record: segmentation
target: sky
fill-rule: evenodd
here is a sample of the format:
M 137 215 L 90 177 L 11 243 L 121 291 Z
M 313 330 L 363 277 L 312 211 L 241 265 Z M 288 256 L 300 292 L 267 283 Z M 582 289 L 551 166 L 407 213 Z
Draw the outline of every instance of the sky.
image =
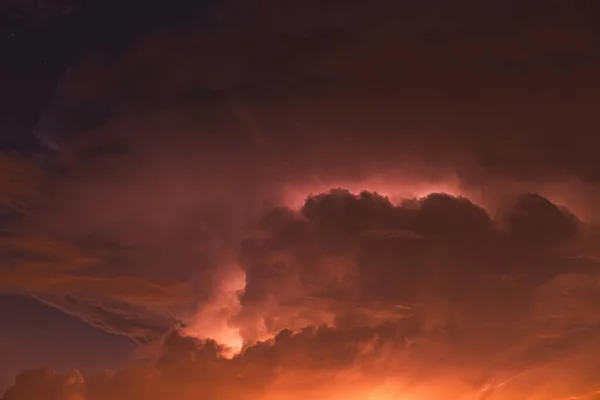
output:
M 596 160 L 600 54 L 599 6 L 595 1 L 430 1 L 415 3 L 381 0 L 369 2 L 271 0 L 150 3 L 77 1 L 60 6 L 40 0 L 38 11 L 20 2 L 4 2 L 2 51 L 11 56 L 2 64 L 0 190 L 2 264 L 0 268 L 0 392 L 2 400 L 211 399 L 534 400 L 599 399 L 600 304 L 599 235 L 600 164 Z

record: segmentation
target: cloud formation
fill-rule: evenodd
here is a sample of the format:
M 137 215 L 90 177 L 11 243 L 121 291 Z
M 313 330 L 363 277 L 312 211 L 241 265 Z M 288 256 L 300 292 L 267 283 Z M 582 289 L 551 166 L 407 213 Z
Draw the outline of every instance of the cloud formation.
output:
M 30 238 L 46 237 L 68 245 L 59 252 L 42 242 L 6 242 L 13 264 L 0 270 L 0 290 L 27 294 L 104 329 L 161 348 L 146 361 L 83 379 L 80 374 L 38 370 L 22 373 L 3 399 L 143 399 L 147 398 L 292 399 L 306 398 L 439 399 L 595 399 L 597 391 L 598 306 L 597 185 L 595 96 L 597 37 L 593 27 L 585 24 L 585 2 L 546 2 L 536 11 L 510 1 L 491 6 L 469 1 L 429 7 L 382 0 L 361 8 L 333 1 L 276 3 L 262 0 L 239 5 L 227 2 L 216 9 L 211 27 L 157 33 L 137 41 L 118 58 L 95 53 L 75 66 L 61 79 L 55 98 L 35 130 L 40 142 L 55 152 L 34 217 L 17 225 Z M 241 351 L 236 357 L 223 344 Z
M 192 302 L 193 297 L 186 285 L 155 281 L 138 276 L 103 274 L 93 268 L 97 261 L 83 256 L 79 249 L 71 246 L 37 237 L 19 236 L 15 234 L 2 238 L 0 245 L 4 259 L 8 260 L 0 271 L 0 291 L 7 293 L 28 293 L 41 301 L 81 318 L 85 321 L 110 332 L 125 334 L 137 341 L 144 342 L 157 339 L 177 322 L 176 317 L 169 311 L 171 307 Z
M 243 6 L 223 1 L 212 16 L 213 27 L 153 34 L 136 42 L 118 59 L 96 55 L 73 67 L 61 81 L 56 100 L 38 126 L 38 136 L 54 142 L 86 129 L 96 131 L 96 141 L 77 141 L 80 154 L 126 151 L 126 137 L 151 127 L 158 131 L 157 121 L 138 127 L 132 119 L 160 115 L 165 131 L 211 132 L 206 142 L 237 143 L 240 147 L 258 143 L 279 161 L 279 168 L 312 168 L 311 173 L 355 173 L 419 161 L 433 167 L 450 167 L 475 183 L 497 175 L 524 180 L 576 178 L 594 183 L 598 175 L 593 161 L 597 124 L 594 113 L 595 83 L 598 58 L 597 35 L 588 18 L 592 10 L 586 2 L 538 2 L 530 8 L 510 1 L 492 6 L 467 0 L 450 5 L 439 2 L 426 7 L 381 0 L 364 7 L 335 2 L 288 2 L 284 8 L 271 1 L 252 1 Z
M 598 339 L 598 268 L 589 239 L 590 229 L 572 214 L 536 194 L 523 194 L 498 221 L 490 218 L 486 211 L 463 198 L 438 193 L 397 205 L 376 194 L 365 192 L 355 195 L 340 189 L 309 198 L 301 209 L 277 208 L 266 214 L 260 222 L 261 233 L 244 239 L 237 255 L 237 263 L 245 272 L 246 284 L 237 309 L 220 316 L 247 342 L 242 352 L 232 358 L 221 345 L 172 332 L 165 336 L 159 351 L 143 362 L 83 381 L 76 372 L 65 375 L 43 369 L 22 374 L 3 399 L 28 399 L 37 390 L 52 398 L 98 399 L 113 398 L 195 398 L 199 396 L 236 399 L 277 398 L 368 398 L 394 398 L 401 395 L 432 399 L 508 399 L 517 395 L 537 399 L 561 399 L 579 395 L 591 399 L 598 388 L 596 354 Z
M 396 206 L 383 197 L 365 191 L 356 197 L 342 189 L 308 199 L 299 213 L 284 209 L 275 210 L 262 220 L 268 235 L 259 239 L 247 240 L 241 249 L 241 264 L 245 270 L 247 283 L 242 303 L 248 310 L 255 309 L 263 315 L 274 303 L 282 308 L 273 313 L 274 331 L 293 326 L 295 319 L 302 320 L 302 311 L 318 310 L 324 313 L 322 323 L 352 321 L 362 312 L 352 304 L 386 304 L 397 312 L 407 309 L 412 312 L 435 313 L 443 310 L 444 317 L 453 323 L 501 325 L 522 317 L 527 308 L 524 303 L 536 288 L 559 275 L 595 272 L 594 261 L 575 257 L 588 250 L 585 229 L 573 215 L 537 195 L 523 195 L 506 213 L 503 219 L 494 222 L 484 210 L 465 199 L 442 194 L 434 194 Z M 346 305 L 347 309 L 327 310 L 330 304 Z M 292 311 L 288 321 L 284 317 L 286 307 Z M 374 309 L 365 313 L 373 317 L 378 314 Z

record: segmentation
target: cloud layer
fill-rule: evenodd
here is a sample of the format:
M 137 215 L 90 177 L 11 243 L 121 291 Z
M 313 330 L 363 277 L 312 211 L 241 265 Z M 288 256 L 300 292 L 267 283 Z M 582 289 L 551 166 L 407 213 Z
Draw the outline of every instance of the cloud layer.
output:
M 93 53 L 66 73 L 35 134 L 52 152 L 32 217 L 10 224 L 22 233 L 19 240 L 3 236 L 3 255 L 12 262 L 0 270 L 0 291 L 31 295 L 108 332 L 125 335 L 155 350 L 148 359 L 95 377 L 39 369 L 22 373 L 3 399 L 160 399 L 164 398 L 275 399 L 325 398 L 418 399 L 596 399 L 598 333 L 597 198 L 596 130 L 597 32 L 587 19 L 588 2 L 546 2 L 534 10 L 511 1 L 492 6 L 466 0 L 453 5 L 412 6 L 384 0 L 359 8 L 333 1 L 292 1 L 284 8 L 271 1 L 256 0 L 242 6 L 223 1 L 215 11 L 211 26 L 160 32 L 138 40 L 119 57 Z
M 94 55 L 71 69 L 61 82 L 55 102 L 38 126 L 38 136 L 58 142 L 83 130 L 96 130 L 96 142 L 76 141 L 82 154 L 127 151 L 127 137 L 148 130 L 167 132 L 209 132 L 203 144 L 251 146 L 276 159 L 284 173 L 308 168 L 311 173 L 357 173 L 393 165 L 411 164 L 416 159 L 428 165 L 449 167 L 475 182 L 488 179 L 490 174 L 526 180 L 574 178 L 594 182 L 597 177 L 593 151 L 597 126 L 594 110 L 596 69 L 598 60 L 597 32 L 588 19 L 593 11 L 589 2 L 543 2 L 527 8 L 512 0 L 492 6 L 467 0 L 449 5 L 437 2 L 426 7 L 381 0 L 362 8 L 334 2 L 292 2 L 282 7 L 271 1 L 254 1 L 243 6 L 222 2 L 215 12 L 212 27 L 153 34 L 138 41 L 118 59 Z M 146 119 L 141 127 L 135 116 Z
M 259 232 L 242 241 L 235 260 L 245 273 L 246 284 L 235 309 L 223 304 L 224 314 L 215 314 L 229 328 L 235 328 L 247 346 L 235 357 L 215 342 L 186 337 L 176 332 L 166 335 L 158 353 L 147 360 L 85 381 L 75 372 L 63 375 L 44 369 L 21 374 L 4 399 L 30 399 L 38 389 L 40 398 L 148 398 L 197 397 L 241 399 L 270 398 L 368 398 L 394 398 L 401 395 L 432 399 L 509 398 L 515 395 L 557 400 L 582 394 L 591 397 L 598 387 L 594 348 L 598 348 L 598 276 L 592 228 L 539 195 L 524 194 L 506 211 L 502 219 L 492 220 L 486 212 L 466 199 L 438 193 L 396 206 L 377 194 L 365 192 L 355 195 L 341 189 L 309 198 L 301 209 L 277 208 L 262 217 Z

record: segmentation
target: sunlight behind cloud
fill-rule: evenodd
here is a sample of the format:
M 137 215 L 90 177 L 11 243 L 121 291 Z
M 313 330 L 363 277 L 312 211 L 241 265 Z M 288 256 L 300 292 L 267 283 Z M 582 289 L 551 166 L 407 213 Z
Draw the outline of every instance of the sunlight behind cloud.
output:
M 194 315 L 193 320 L 190 325 L 184 332 L 185 334 L 202 339 L 213 339 L 219 344 L 224 346 L 223 354 L 226 358 L 230 358 L 239 353 L 243 349 L 244 341 L 240 333 L 240 329 L 230 325 L 230 319 L 239 311 L 240 305 L 240 295 L 244 290 L 246 283 L 246 278 L 245 273 L 238 267 L 230 269 L 229 273 L 225 274 L 221 281 L 219 289 L 209 303 L 204 306 Z
M 432 193 L 444 193 L 456 196 L 463 196 L 475 201 L 479 200 L 476 193 L 467 193 L 461 186 L 459 181 L 454 178 L 432 182 L 410 178 L 387 177 L 384 175 L 354 180 L 349 179 L 309 181 L 287 186 L 284 190 L 283 203 L 293 209 L 301 208 L 308 196 L 326 192 L 332 189 L 341 188 L 357 195 L 362 191 L 375 192 L 390 199 L 394 203 L 398 203 L 404 199 L 422 198 Z

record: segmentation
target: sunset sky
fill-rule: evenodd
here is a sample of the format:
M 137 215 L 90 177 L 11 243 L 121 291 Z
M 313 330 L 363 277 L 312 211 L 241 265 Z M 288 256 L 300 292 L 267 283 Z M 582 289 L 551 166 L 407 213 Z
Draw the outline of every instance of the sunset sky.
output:
M 600 400 L 600 209 L 600 118 L 600 5 L 596 0 L 496 1 L 370 1 L 308 0 L 117 1 L 75 0 L 69 3 L 2 0 L 0 60 L 0 157 L 0 400 L 210 399 L 243 400 L 522 400 Z

